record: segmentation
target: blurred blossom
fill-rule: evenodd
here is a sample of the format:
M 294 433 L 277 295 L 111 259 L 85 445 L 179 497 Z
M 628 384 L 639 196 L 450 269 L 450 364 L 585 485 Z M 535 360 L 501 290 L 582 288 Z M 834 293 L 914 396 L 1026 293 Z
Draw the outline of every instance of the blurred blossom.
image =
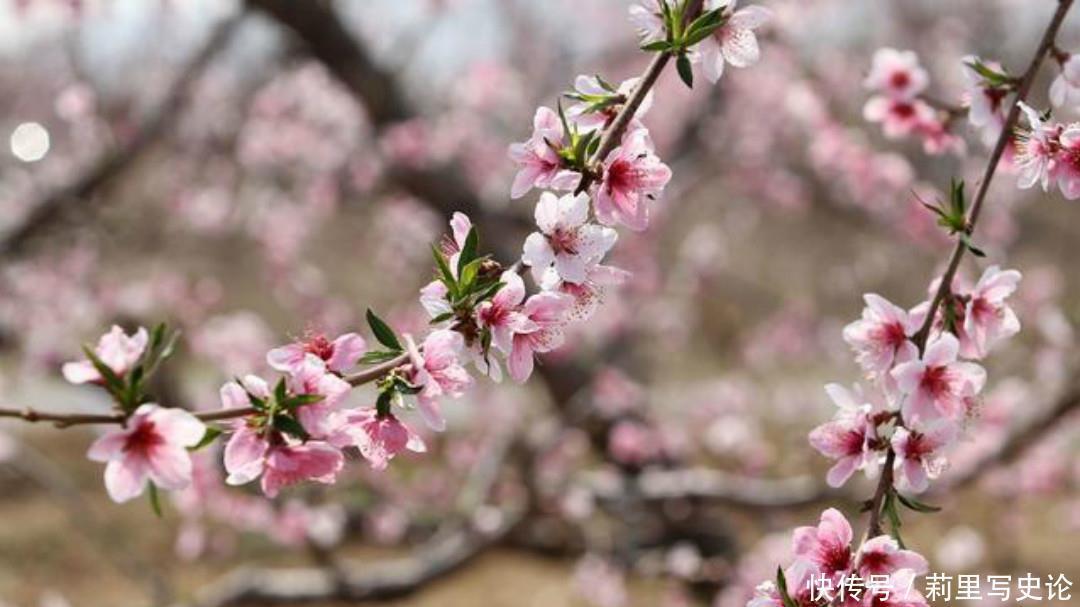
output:
M 623 572 L 601 557 L 593 554 L 588 554 L 577 562 L 574 573 L 574 586 L 578 594 L 590 605 L 597 607 L 623 607 L 627 604 L 628 596 Z
M 41 124 L 33 122 L 19 124 L 12 132 L 10 138 L 10 148 L 13 155 L 21 161 L 30 163 L 39 161 L 48 154 L 50 146 L 50 137 L 48 132 Z
M 943 537 L 938 541 L 935 554 L 936 562 L 946 569 L 952 571 L 972 571 L 979 563 L 983 559 L 986 549 L 985 543 L 981 534 L 973 528 L 966 526 L 957 526 L 947 531 Z

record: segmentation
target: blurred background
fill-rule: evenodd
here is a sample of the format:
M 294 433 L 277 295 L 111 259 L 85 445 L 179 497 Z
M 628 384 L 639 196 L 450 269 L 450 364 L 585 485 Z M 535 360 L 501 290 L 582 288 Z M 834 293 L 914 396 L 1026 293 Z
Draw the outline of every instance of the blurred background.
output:
M 612 262 L 637 276 L 626 288 L 611 291 L 593 321 L 576 327 L 565 348 L 546 356 L 526 386 L 480 382 L 467 399 L 448 404 L 449 432 L 426 437 L 431 453 L 400 458 L 384 473 L 353 461 L 337 486 L 299 486 L 274 500 L 221 483 L 220 452 L 200 451 L 195 486 L 170 498 L 161 521 L 142 500 L 119 506 L 108 502 L 98 465 L 84 459 L 95 430 L 14 423 L 0 424 L 0 605 L 13 606 L 344 604 L 540 606 L 708 605 L 739 607 L 787 553 L 791 529 L 834 505 L 854 519 L 871 489 L 862 478 L 837 491 L 823 485 L 828 462 L 807 445 L 806 433 L 834 413 L 822 385 L 860 379 L 840 329 L 861 313 L 861 293 L 876 292 L 906 307 L 921 301 L 949 251 L 947 239 L 918 201 L 939 199 L 951 176 L 978 179 L 989 150 L 961 121 L 952 128 L 967 141 L 967 154 L 926 155 L 918 141 L 886 139 L 862 117 L 864 79 L 874 50 L 885 45 L 918 51 L 937 98 L 960 103 L 962 56 L 973 52 L 1021 72 L 1055 6 L 1053 0 L 764 1 L 776 17 L 761 34 L 762 61 L 750 70 L 730 69 L 715 88 L 702 80 L 691 91 L 666 72 L 646 121 L 674 176 L 646 234 L 622 234 Z M 57 369 L 115 322 L 128 327 L 167 320 L 184 330 L 181 352 L 154 386 L 162 401 L 197 409 L 218 408 L 217 388 L 233 375 L 265 371 L 264 352 L 310 330 L 361 330 L 364 309 L 373 307 L 400 329 L 418 331 L 427 322 L 416 293 L 431 277 L 428 243 L 439 239 L 450 212 L 464 210 L 481 226 L 482 248 L 513 255 L 530 229 L 535 194 L 511 202 L 508 143 L 528 138 L 536 105 L 552 105 L 579 72 L 621 82 L 645 67 L 623 0 L 0 0 L 0 403 L 46 409 L 100 411 L 109 405 L 95 390 L 65 385 Z M 905 538 L 930 558 L 933 572 L 1076 575 L 1080 515 L 1075 325 L 1080 318 L 1080 208 L 1055 194 L 1019 190 L 1007 172 L 993 185 L 977 238 L 988 259 L 965 261 L 961 272 L 973 280 L 993 262 L 1019 268 L 1025 277 L 1015 303 L 1024 331 L 988 359 L 991 380 L 944 477 L 925 500 L 944 507 L 942 514 L 910 516 Z M 1072 15 L 1059 41 L 1066 50 L 1080 49 L 1080 15 Z M 1035 106 L 1044 108 L 1053 65 L 1035 86 Z

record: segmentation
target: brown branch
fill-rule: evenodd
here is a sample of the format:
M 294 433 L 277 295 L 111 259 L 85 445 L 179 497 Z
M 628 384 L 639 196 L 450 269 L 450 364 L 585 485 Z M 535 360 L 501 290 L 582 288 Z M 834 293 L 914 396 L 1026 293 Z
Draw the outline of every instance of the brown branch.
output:
M 1010 144 L 1020 113 L 1020 102 L 1026 99 L 1042 63 L 1053 48 L 1056 36 L 1074 0 L 1059 0 L 1059 4 L 1021 81 L 1000 135 L 992 152 L 972 204 L 965 231 L 968 236 L 972 235 L 985 200 L 989 187 L 1006 148 Z M 923 325 L 912 339 L 921 354 L 925 349 L 938 309 L 949 291 L 967 246 L 962 238 L 958 238 L 946 270 L 932 300 Z M 882 503 L 886 495 L 892 488 L 892 469 L 896 455 L 890 446 L 886 454 L 885 466 L 872 500 L 865 539 L 881 533 Z
M 430 541 L 416 548 L 411 556 L 379 564 L 357 563 L 342 563 L 336 573 L 320 568 L 267 569 L 255 568 L 242 568 L 228 575 L 200 593 L 199 599 L 189 607 L 222 607 L 239 604 L 294 604 L 333 601 L 386 601 L 410 595 L 431 582 L 456 571 L 503 538 L 521 519 L 521 512 L 504 512 L 504 517 L 497 529 L 485 534 L 468 527 Z
M 50 422 L 59 428 L 78 425 L 101 424 L 124 424 L 129 416 L 119 412 L 104 414 L 89 414 L 69 412 L 52 412 L 39 410 L 31 407 L 0 407 L 0 418 L 14 418 L 29 422 Z M 408 354 L 401 354 L 395 358 L 344 378 L 351 386 L 355 387 L 376 381 L 408 360 Z M 239 407 L 210 411 L 193 412 L 194 416 L 203 421 L 217 421 L 247 416 L 258 412 L 254 407 Z
M 707 468 L 688 468 L 668 470 L 648 470 L 633 478 L 623 477 L 613 484 L 602 476 L 588 474 L 584 479 L 584 485 L 596 498 L 605 501 L 622 499 L 631 490 L 636 497 L 650 501 L 674 499 L 698 499 L 736 507 L 754 509 L 765 508 L 776 509 L 801 507 L 837 498 L 841 493 L 825 488 L 811 476 L 798 476 L 785 479 L 758 479 Z
M 162 102 L 140 126 L 134 136 L 122 147 L 107 154 L 71 183 L 51 193 L 32 205 L 26 216 L 0 239 L 0 256 L 13 256 L 22 253 L 27 243 L 70 213 L 88 206 L 83 202 L 107 184 L 120 176 L 156 141 L 166 133 L 186 101 L 192 87 L 215 57 L 226 47 L 242 20 L 242 14 L 229 17 L 216 26 L 207 41 L 175 79 Z

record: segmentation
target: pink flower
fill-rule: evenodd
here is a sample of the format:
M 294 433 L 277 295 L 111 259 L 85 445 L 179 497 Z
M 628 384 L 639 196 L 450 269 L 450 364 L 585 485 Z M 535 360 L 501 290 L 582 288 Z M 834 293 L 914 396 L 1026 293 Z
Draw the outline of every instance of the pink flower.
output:
M 1080 55 L 1072 54 L 1061 66 L 1061 72 L 1053 81 L 1049 90 L 1049 97 L 1052 104 L 1057 107 L 1065 105 L 1080 106 Z
M 566 315 L 573 304 L 573 300 L 567 296 L 551 292 L 542 292 L 532 296 L 525 302 L 522 313 L 537 326 L 535 330 L 516 334 L 513 339 L 511 351 L 508 360 L 508 370 L 511 377 L 518 382 L 523 382 L 531 375 L 534 364 L 534 354 L 548 352 L 563 345 L 563 327 L 566 321 Z
M 443 396 L 459 398 L 471 384 L 472 379 L 460 362 L 459 358 L 464 349 L 464 339 L 459 332 L 443 329 L 430 332 L 424 341 L 422 354 L 410 336 L 405 336 L 411 362 L 410 373 L 410 383 L 422 388 L 417 396 L 418 408 L 425 422 L 432 430 L 441 431 L 445 429 L 445 421 L 441 413 L 438 399 Z
M 344 457 L 338 449 L 323 442 L 311 441 L 301 444 L 289 444 L 279 435 L 275 435 L 274 443 L 269 440 L 266 430 L 252 427 L 240 421 L 225 448 L 224 463 L 228 475 L 226 482 L 231 485 L 242 485 L 262 476 L 261 487 L 267 497 L 274 498 L 284 487 L 308 480 L 325 484 L 333 484 L 344 464 Z
M 831 579 L 835 588 L 842 577 L 851 570 L 853 563 L 851 544 L 853 534 L 851 526 L 843 515 L 837 509 L 831 508 L 823 512 L 818 527 L 803 526 L 795 529 L 793 537 L 793 551 L 795 559 L 789 571 L 791 576 L 788 582 L 790 588 L 802 587 L 811 575 Z
M 924 315 L 914 311 L 908 312 L 876 294 L 865 294 L 864 299 L 866 304 L 861 319 L 851 323 L 844 328 L 843 337 L 856 353 L 856 360 L 863 369 L 874 376 L 879 376 L 887 373 L 898 359 L 905 355 L 912 357 L 916 356 L 916 349 L 907 337 L 919 331 Z
M 1029 125 L 1030 131 L 1017 139 L 1015 163 L 1018 171 L 1018 186 L 1022 189 L 1027 189 L 1039 183 L 1044 191 L 1048 191 L 1051 174 L 1053 172 L 1058 145 L 1057 138 L 1059 127 L 1044 122 L 1038 112 L 1022 101 L 1018 101 Z
M 936 478 L 945 467 L 946 461 L 940 450 L 953 442 L 957 434 L 956 425 L 950 421 L 941 420 L 924 426 L 922 430 L 916 431 L 901 427 L 896 430 L 891 440 L 892 447 L 896 454 L 895 470 L 898 487 L 905 491 L 920 493 L 926 490 L 930 479 Z
M 1058 137 L 1059 150 L 1056 156 L 1055 173 L 1057 183 L 1063 195 L 1070 200 L 1080 199 L 1080 124 L 1072 123 L 1064 128 Z
M 206 429 L 203 423 L 187 411 L 159 407 L 155 404 L 143 404 L 128 419 L 125 427 L 100 437 L 91 446 L 87 455 L 91 461 L 106 462 L 105 484 L 110 497 L 117 502 L 124 502 L 142 494 L 148 481 L 152 481 L 157 487 L 168 490 L 179 490 L 189 485 L 192 478 L 192 464 L 187 448 L 196 445 L 204 436 Z
M 700 61 L 706 78 L 712 83 L 716 83 L 721 78 L 726 63 L 738 68 L 747 67 L 757 62 L 760 56 L 760 51 L 754 31 L 766 23 L 771 18 L 771 11 L 761 6 L 752 6 L 735 11 L 737 0 L 707 0 L 706 9 L 711 11 L 722 7 L 727 18 L 726 22 L 714 31 L 713 35 L 702 40 L 696 48 L 695 60 Z
M 660 458 L 664 454 L 662 440 L 658 431 L 643 423 L 636 421 L 624 420 L 615 424 L 610 433 L 607 446 L 608 452 L 615 461 L 622 464 L 632 466 L 643 466 Z
M 892 536 L 882 535 L 867 540 L 862 546 L 856 559 L 859 575 L 865 580 L 869 580 L 870 575 L 888 575 L 902 569 L 909 569 L 920 575 L 925 574 L 929 569 L 927 560 L 921 555 L 913 551 L 900 548 L 898 542 Z
M 287 383 L 290 393 L 296 395 L 320 395 L 324 397 L 321 401 L 301 406 L 296 409 L 296 417 L 307 432 L 314 438 L 325 438 L 333 429 L 332 413 L 338 409 L 341 402 L 351 390 L 351 385 L 340 377 L 328 371 L 322 359 L 313 354 L 307 354 L 302 362 L 288 378 Z
M 929 82 L 928 73 L 920 66 L 917 54 L 913 51 L 900 51 L 890 48 L 882 48 L 875 51 L 870 72 L 864 82 L 866 89 L 882 93 L 889 98 L 903 100 L 911 100 L 925 90 Z
M 658 0 L 640 0 L 629 7 L 630 20 L 637 30 L 643 43 L 647 43 L 664 39 L 666 34 L 661 8 Z
M 420 454 L 426 451 L 426 447 L 422 439 L 401 422 L 392 414 L 380 415 L 372 409 L 355 409 L 343 413 L 344 418 L 336 445 L 340 447 L 349 446 L 356 446 L 364 458 L 368 460 L 372 468 L 378 470 L 385 469 L 389 461 L 406 449 Z
M 525 287 L 521 278 L 515 271 L 505 271 L 500 279 L 504 284 L 489 301 L 482 302 L 477 308 L 476 316 L 479 326 L 491 330 L 492 344 L 506 355 L 511 351 L 514 333 L 531 331 L 537 328 L 519 309 L 525 297 Z
M 874 406 L 866 401 L 858 387 L 852 392 L 837 384 L 829 384 L 824 388 L 839 410 L 834 420 L 821 425 L 810 432 L 809 441 L 812 446 L 825 456 L 837 460 L 826 476 L 828 484 L 833 487 L 841 487 L 856 470 L 866 470 L 869 477 L 876 476 L 879 466 L 879 457 L 875 422 L 873 417 Z
M 509 149 L 509 156 L 520 168 L 512 184 L 511 197 L 516 199 L 521 197 L 534 187 L 564 190 L 573 188 L 580 178 L 579 174 L 566 169 L 557 151 L 565 145 L 563 127 L 557 113 L 546 107 L 539 107 L 534 118 L 534 131 L 530 139 L 524 142 L 512 144 Z
M 966 412 L 965 400 L 978 394 L 985 383 L 986 375 L 985 370 L 977 364 L 957 361 L 959 343 L 956 337 L 949 333 L 939 335 L 928 344 L 922 357 L 898 364 L 891 372 L 900 391 L 906 395 L 902 405 L 904 420 L 910 424 L 944 417 L 954 420 Z
M 671 170 L 654 154 L 652 143 L 645 128 L 640 128 L 625 134 L 621 145 L 613 150 L 604 161 L 602 166 L 603 176 L 600 183 L 594 189 L 595 213 L 600 222 L 608 225 L 623 224 L 635 231 L 644 230 L 648 224 L 648 211 L 646 199 L 654 199 L 660 195 L 671 177 Z
M 919 129 L 936 115 L 935 110 L 924 102 L 918 99 L 905 99 L 878 95 L 870 98 L 864 106 L 863 111 L 863 118 L 869 122 L 882 124 L 882 129 L 885 136 L 891 139 L 896 139 L 909 135 Z
M 273 498 L 284 488 L 305 481 L 310 481 L 326 484 L 333 484 L 344 465 L 344 457 L 340 451 L 328 444 L 316 441 L 309 441 L 300 445 L 291 445 L 273 446 L 266 456 L 261 487 L 267 497 Z
M 785 607 L 785 603 L 781 597 L 775 583 L 771 581 L 766 581 L 755 587 L 752 597 L 746 602 L 746 607 Z M 797 600 L 797 604 L 800 604 Z
M 566 115 L 582 133 L 604 128 L 614 119 L 625 100 L 629 98 L 641 79 L 633 78 L 624 81 L 615 89 L 608 89 L 598 76 L 579 75 L 575 80 L 574 91 L 580 98 L 566 108 Z M 654 93 L 650 90 L 645 96 L 634 115 L 633 120 L 640 120 L 652 106 Z
M 586 280 L 581 283 L 574 283 L 561 281 L 549 290 L 563 294 L 572 298 L 573 302 L 565 317 L 568 322 L 583 321 L 591 317 L 605 297 L 608 290 L 612 287 L 624 284 L 631 276 L 630 272 L 615 267 L 598 264 L 588 268 L 586 272 Z
M 1020 272 L 1013 270 L 1002 271 L 998 266 L 992 266 L 987 268 L 971 292 L 967 295 L 959 334 L 960 356 L 976 359 L 985 357 L 991 347 L 999 341 L 1011 337 L 1020 331 L 1020 323 L 1015 313 L 1004 301 L 1016 290 L 1021 277 Z
M 118 376 L 122 376 L 135 366 L 144 352 L 148 341 L 148 334 L 145 328 L 140 327 L 133 336 L 128 336 L 118 325 L 113 325 L 110 331 L 100 338 L 94 350 L 96 356 Z M 103 379 L 89 359 L 80 361 L 65 363 L 61 370 L 66 380 L 74 384 L 91 383 L 102 383 Z
M 543 192 L 535 209 L 535 219 L 540 231 L 531 233 L 525 240 L 522 262 L 531 267 L 534 279 L 545 288 L 549 288 L 561 280 L 574 283 L 584 283 L 589 268 L 596 265 L 613 246 L 617 238 L 615 230 L 588 222 L 589 206 L 589 196 L 584 193 L 577 195 L 568 194 L 558 198 L 550 192 Z
M 966 56 L 963 61 L 963 74 L 968 84 L 964 96 L 969 109 L 968 119 L 972 126 L 983 130 L 984 136 L 984 142 L 991 143 L 999 136 L 1005 122 L 1006 117 L 1003 101 L 1007 94 L 1006 90 L 996 87 L 988 86 L 985 78 L 971 66 L 981 60 L 974 56 Z M 994 62 L 981 62 L 993 70 L 1001 71 L 1001 66 Z
M 313 355 L 322 360 L 331 372 L 342 373 L 355 365 L 366 349 L 366 341 L 356 333 L 343 334 L 331 341 L 322 333 L 308 335 L 303 341 L 270 350 L 266 357 L 268 364 L 273 368 L 282 372 L 291 373 L 301 369 L 307 355 Z

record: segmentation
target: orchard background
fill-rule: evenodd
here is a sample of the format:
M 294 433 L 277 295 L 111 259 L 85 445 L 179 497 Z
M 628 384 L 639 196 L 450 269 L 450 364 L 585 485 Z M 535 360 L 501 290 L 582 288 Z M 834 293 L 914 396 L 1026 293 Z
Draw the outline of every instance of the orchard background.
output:
M 768 22 L 754 27 L 761 56 L 751 67 L 729 57 L 721 75 L 701 47 L 688 54 L 693 88 L 676 60 L 659 77 L 642 119 L 670 180 L 655 165 L 648 230 L 620 230 L 605 262 L 632 274 L 603 291 L 589 320 L 566 325 L 564 345 L 539 355 L 529 382 L 488 381 L 477 371 L 468 393 L 441 401 L 446 431 L 435 432 L 404 406 L 398 415 L 426 446 L 426 453 L 401 453 L 384 470 L 352 444 L 334 484 L 299 483 L 268 500 L 256 485 L 227 486 L 219 441 L 192 452 L 193 478 L 185 490 L 159 494 L 160 517 L 145 497 L 116 505 L 102 485 L 102 466 L 86 457 L 102 426 L 25 423 L 48 411 L 93 415 L 110 412 L 109 393 L 65 381 L 60 370 L 116 323 L 129 332 L 164 321 L 181 332 L 175 352 L 144 386 L 158 402 L 202 413 L 222 409 L 221 385 L 251 373 L 272 377 L 267 352 L 286 343 L 357 331 L 376 349 L 367 309 L 422 345 L 432 317 L 417 299 L 433 278 L 431 243 L 439 244 L 455 211 L 469 215 L 484 250 L 510 267 L 531 232 L 540 191 L 522 188 L 510 143 L 530 140 L 537 105 L 552 109 L 580 74 L 615 84 L 599 100 L 629 93 L 619 85 L 651 64 L 628 6 L 657 6 L 620 0 L 358 0 L 320 1 L 16 0 L 0 4 L 0 304 L 0 404 L 18 418 L 0 424 L 0 602 L 18 606 L 340 604 L 373 601 L 404 605 L 745 605 L 759 583 L 790 562 L 791 531 L 834 506 L 855 523 L 878 481 L 857 476 L 837 489 L 825 483 L 830 464 L 806 440 L 837 409 L 821 386 L 865 381 L 844 329 L 863 312 L 863 293 L 876 293 L 906 309 L 931 296 L 958 235 L 948 230 L 953 178 L 965 180 L 970 205 L 1009 107 L 979 105 L 981 91 L 1015 93 L 1056 11 L 1065 16 L 1025 97 L 1034 110 L 1021 115 L 972 235 L 956 279 L 968 289 L 992 266 L 1021 270 L 1023 279 L 1008 301 L 1023 330 L 986 357 L 987 385 L 966 398 L 944 468 L 919 499 L 943 508 L 934 514 L 905 512 L 902 538 L 940 573 L 1077 575 L 1073 556 L 1080 520 L 1075 328 L 1080 277 L 1075 267 L 1080 169 L 1071 173 L 1069 125 L 1080 113 L 1080 18 L 1058 0 L 931 1 L 763 0 Z M 348 407 L 373 407 L 383 384 L 361 386 L 347 394 Z M 521 274 L 533 293 L 544 281 L 527 250 Z M 1037 161 L 1039 135 L 1052 142 L 1055 166 Z M 403 403 L 421 381 L 415 368 L 404 372 Z M 886 78 L 900 65 L 907 81 Z

